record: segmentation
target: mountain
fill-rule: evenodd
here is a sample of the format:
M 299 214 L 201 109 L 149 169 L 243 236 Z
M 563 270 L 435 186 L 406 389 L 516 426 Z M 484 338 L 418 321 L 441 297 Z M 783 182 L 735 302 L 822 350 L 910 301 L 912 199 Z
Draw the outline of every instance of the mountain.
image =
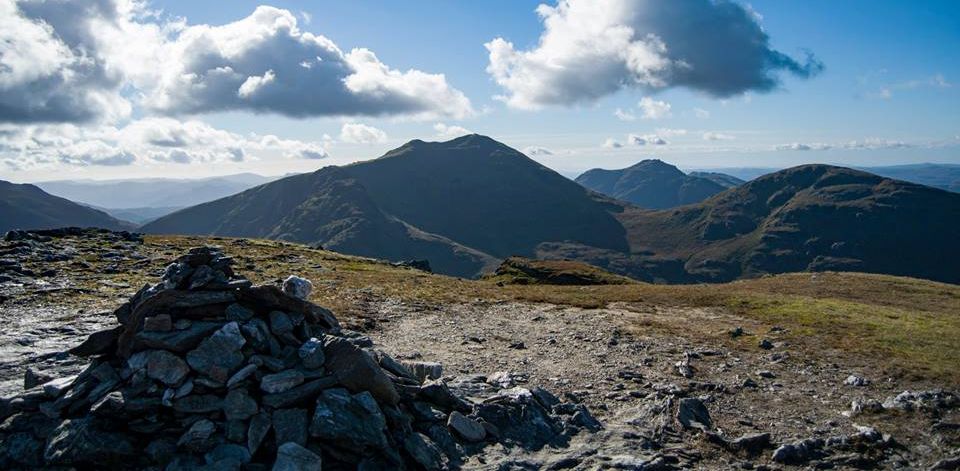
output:
M 934 187 L 954 192 L 960 192 L 960 165 L 954 164 L 943 164 L 921 163 L 917 164 L 882 166 L 854 167 L 857 169 L 886 177 Z M 749 181 L 764 175 L 776 172 L 781 169 L 775 168 L 736 167 L 730 168 L 715 169 L 714 172 L 722 172 L 736 178 Z M 690 175 L 712 172 L 702 171 L 704 172 L 690 172 Z
M 272 180 L 272 178 L 248 173 L 216 177 L 196 179 L 173 179 L 161 178 L 118 180 L 69 180 L 38 182 L 37 186 L 48 192 L 74 201 L 107 209 L 138 209 L 137 214 L 145 218 L 162 211 L 162 208 L 180 208 L 190 206 L 228 196 Z
M 688 176 L 708 179 L 726 188 L 731 188 L 739 186 L 746 182 L 745 180 L 724 173 L 716 172 L 694 171 L 686 173 Z
M 548 258 L 570 258 L 584 261 L 641 279 L 672 282 L 724 281 L 770 273 L 829 270 L 870 272 L 910 276 L 956 283 L 960 282 L 960 243 L 960 194 L 887 178 L 856 170 L 825 165 L 805 165 L 770 174 L 719 194 L 701 203 L 663 211 L 648 211 L 625 205 L 618 218 L 627 230 L 631 248 L 629 254 L 611 252 L 576 244 L 557 244 L 541 247 L 539 255 Z
M 575 181 L 592 190 L 617 199 L 629 202 L 644 208 L 655 209 L 664 209 L 699 202 L 728 188 L 710 179 L 687 175 L 675 167 L 657 159 L 647 159 L 627 168 L 616 170 L 592 169 L 577 177 Z
M 0 231 L 4 232 L 13 229 L 47 229 L 67 226 L 94 227 L 116 230 L 130 229 L 134 225 L 114 218 L 104 212 L 81 205 L 68 200 L 48 194 L 36 186 L 28 184 L 15 184 L 0 180 Z
M 101 210 L 118 219 L 132 222 L 138 225 L 144 224 L 160 217 L 171 213 L 182 208 L 178 207 L 146 207 L 144 208 L 94 208 Z
M 611 212 L 618 206 L 608 201 L 599 200 L 582 187 L 512 149 L 485 136 L 471 135 L 445 142 L 412 141 L 376 159 L 341 167 L 327 167 L 310 174 L 296 175 L 247 190 L 239 194 L 175 212 L 143 226 L 144 232 L 261 237 L 317 244 L 340 252 L 396 260 L 426 257 L 436 272 L 470 277 L 494 269 L 500 260 L 513 255 L 532 256 L 540 243 L 571 240 L 612 251 L 628 250 L 624 229 Z
M 960 192 L 960 165 L 940 164 L 923 163 L 919 164 L 864 168 L 863 170 L 883 176 L 909 181 L 939 188 L 954 192 Z
M 515 150 L 484 136 L 471 135 L 446 142 L 411 141 L 379 158 L 341 167 L 333 166 L 271 182 L 225 198 L 177 211 L 145 225 L 141 230 L 152 233 L 257 237 L 317 244 L 332 250 L 390 260 L 427 259 L 437 273 L 471 277 L 494 270 L 499 262 L 512 256 L 585 262 L 639 280 L 677 283 L 718 282 L 782 272 L 837 270 L 894 274 L 960 283 L 956 262 L 960 255 L 960 195 L 841 167 L 810 165 L 783 170 L 721 192 L 701 202 L 664 210 L 649 210 L 596 193 L 544 167 Z M 679 172 L 664 163 L 646 163 L 669 177 Z

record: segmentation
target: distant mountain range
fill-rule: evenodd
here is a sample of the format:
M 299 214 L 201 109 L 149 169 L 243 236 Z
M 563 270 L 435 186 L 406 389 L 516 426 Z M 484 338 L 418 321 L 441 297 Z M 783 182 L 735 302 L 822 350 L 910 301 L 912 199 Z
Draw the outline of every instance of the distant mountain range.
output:
M 780 171 L 720 192 L 701 202 L 657 212 L 592 192 L 506 146 L 484 136 L 472 135 L 441 143 L 412 141 L 376 160 L 324 169 L 271 182 L 229 197 L 178 211 L 143 226 L 145 232 L 274 238 L 316 244 L 342 252 L 395 260 L 426 257 L 437 272 L 468 277 L 492 270 L 499 261 L 513 255 L 584 261 L 641 280 L 664 282 L 714 282 L 771 273 L 808 270 L 846 270 L 898 274 L 960 283 L 956 262 L 960 254 L 960 195 L 840 167 L 812 164 Z M 644 164 L 676 177 L 665 163 Z M 672 185 L 668 190 L 673 202 L 683 199 Z
M 47 193 L 35 185 L 25 184 L 16 184 L 0 180 L 0 233 L 15 229 L 47 229 L 67 226 L 96 227 L 117 230 L 132 229 L 135 225 L 117 219 L 103 212 Z
M 730 183 L 738 180 L 733 177 L 713 173 L 707 178 L 685 174 L 676 167 L 656 159 L 647 159 L 627 168 L 616 170 L 594 169 L 588 171 L 576 178 L 576 182 L 596 192 L 649 209 L 664 209 L 699 202 L 732 186 Z M 719 179 L 727 184 L 718 183 Z
M 140 224 L 182 208 L 222 198 L 270 181 L 274 178 L 248 173 L 197 179 L 176 179 L 160 178 L 113 180 L 67 180 L 40 182 L 35 184 L 49 193 L 108 212 L 115 217 Z
M 954 192 L 960 192 L 960 164 L 944 164 L 922 163 L 917 164 L 886 166 L 860 167 L 855 168 L 878 175 L 925 185 Z M 711 171 L 721 172 L 743 180 L 751 180 L 767 174 L 773 173 L 781 169 L 776 168 L 754 167 L 733 167 L 713 169 Z M 690 172 L 691 176 L 701 172 Z

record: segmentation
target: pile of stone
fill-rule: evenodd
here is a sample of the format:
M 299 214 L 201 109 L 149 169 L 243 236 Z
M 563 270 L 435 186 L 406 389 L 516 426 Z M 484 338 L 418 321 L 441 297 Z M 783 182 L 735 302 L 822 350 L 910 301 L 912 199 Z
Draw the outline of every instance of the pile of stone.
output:
M 70 353 L 92 358 L 89 367 L 75 377 L 52 379 L 0 404 L 0 468 L 75 467 L 83 468 L 224 469 L 454 469 L 491 444 L 532 449 L 566 444 L 570 436 L 584 429 L 598 430 L 600 425 L 581 404 L 563 403 L 544 389 L 495 388 L 482 375 L 443 380 L 440 364 L 397 361 L 375 347 L 368 337 L 342 329 L 334 315 L 306 300 L 313 286 L 305 279 L 290 276 L 282 285 L 257 286 L 232 271 L 233 260 L 214 248 L 195 248 L 167 267 L 160 283 L 145 287 L 115 312 L 118 327 L 93 334 Z

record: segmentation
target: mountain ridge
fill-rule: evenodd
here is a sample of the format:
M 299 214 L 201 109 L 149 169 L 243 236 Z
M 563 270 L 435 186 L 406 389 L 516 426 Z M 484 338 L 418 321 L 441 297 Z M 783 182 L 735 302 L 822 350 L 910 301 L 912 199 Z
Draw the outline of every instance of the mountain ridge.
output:
M 82 205 L 61 197 L 54 196 L 31 184 L 17 184 L 0 180 L 0 232 L 15 229 L 49 229 L 67 226 L 94 227 L 115 230 L 134 229 L 134 224 L 116 219 L 105 212 Z
M 687 175 L 676 167 L 657 159 L 646 159 L 626 168 L 613 170 L 597 169 L 588 170 L 576 178 L 576 182 L 594 191 L 649 209 L 664 209 L 699 202 L 728 188 L 710 179 Z

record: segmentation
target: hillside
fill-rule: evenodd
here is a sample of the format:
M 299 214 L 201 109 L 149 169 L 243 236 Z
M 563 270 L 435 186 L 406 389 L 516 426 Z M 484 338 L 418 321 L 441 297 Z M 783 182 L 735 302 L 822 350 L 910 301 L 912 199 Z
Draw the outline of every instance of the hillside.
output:
M 699 204 L 663 211 L 646 211 L 626 206 L 618 216 L 628 231 L 631 248 L 629 256 L 571 244 L 541 247 L 541 256 L 553 258 L 576 258 L 642 279 L 674 282 L 725 281 L 768 273 L 834 270 L 897 274 L 957 283 L 960 279 L 956 265 L 960 252 L 960 195 L 924 186 L 885 178 L 864 172 L 825 165 L 805 165 L 770 174 L 719 194 Z
M 499 397 L 470 404 L 462 414 L 489 420 L 512 444 L 504 447 L 489 441 L 468 443 L 447 431 L 449 406 L 423 407 L 412 422 L 421 431 L 425 420 L 440 426 L 423 435 L 425 444 L 464 444 L 440 450 L 464 460 L 460 469 L 517 469 L 596 469 L 615 463 L 674 463 L 660 469 L 820 469 L 950 469 L 934 466 L 956 457 L 960 409 L 957 337 L 960 333 L 960 286 L 894 276 L 849 273 L 787 274 L 729 283 L 670 286 L 641 283 L 602 285 L 497 284 L 497 280 L 462 280 L 285 242 L 248 239 L 148 236 L 141 240 L 92 230 L 31 242 L 32 250 L 16 250 L 28 241 L 0 242 L 0 247 L 19 268 L 16 283 L 0 282 L 0 407 L 0 445 L 0 463 L 10 469 L 9 457 L 41 461 L 47 435 L 71 438 L 78 435 L 60 422 L 81 423 L 88 409 L 113 421 L 107 431 L 133 431 L 105 441 L 101 429 L 80 428 L 82 440 L 52 439 L 57 446 L 99 450 L 143 435 L 175 452 L 186 424 L 166 419 L 202 418 L 215 423 L 217 439 L 236 427 L 226 418 L 245 405 L 219 383 L 195 382 L 193 391 L 164 408 L 159 397 L 169 388 L 153 378 L 176 368 L 176 360 L 151 366 L 135 380 L 154 387 L 129 388 L 94 405 L 63 385 L 87 367 L 87 360 L 62 353 L 96 332 L 122 327 L 123 313 L 153 311 L 151 329 L 163 329 L 161 319 L 188 314 L 205 319 L 177 323 L 173 330 L 152 332 L 149 336 L 179 343 L 160 346 L 183 358 L 182 343 L 193 345 L 207 337 L 210 314 L 225 309 L 228 303 L 156 311 L 167 300 L 222 299 L 223 292 L 199 290 L 186 297 L 158 296 L 158 302 L 122 304 L 146 284 L 155 282 L 172 262 L 195 247 L 215 243 L 234 261 L 234 269 L 266 293 L 280 293 L 279 281 L 296 274 L 314 283 L 308 300 L 330 310 L 343 326 L 342 334 L 371 353 L 374 363 L 404 373 L 397 364 L 427 366 L 445 381 L 405 382 L 402 392 L 435 401 L 437 389 L 476 398 Z M 576 403 L 547 410 L 563 414 L 570 440 L 540 448 L 521 440 L 542 436 L 536 428 L 517 435 L 515 426 L 546 417 L 533 399 L 516 415 L 502 407 L 532 396 L 541 401 Z M 247 326 L 261 324 L 284 351 L 297 352 L 262 316 L 274 316 L 272 303 L 246 313 L 257 316 L 238 331 L 249 344 L 240 354 L 274 358 Z M 336 361 L 312 374 L 290 392 L 308 417 L 322 395 L 314 380 L 330 388 Z M 267 436 L 260 449 L 276 447 L 274 438 L 305 427 L 296 410 L 264 408 L 274 419 L 261 428 Z M 278 399 L 258 392 L 285 363 L 252 363 L 257 371 L 230 391 L 243 390 L 260 407 Z M 382 406 L 393 422 L 410 419 L 411 408 Z M 343 448 L 319 447 L 325 463 L 340 464 Z M 55 394 L 78 405 L 71 411 L 48 406 Z M 366 417 L 340 412 L 350 420 L 336 429 L 367 423 Z M 256 418 L 239 419 L 241 432 L 260 428 Z M 106 377 L 105 368 L 89 369 L 77 379 Z M 371 376 L 365 354 L 350 364 Z M 699 425 L 683 418 L 695 406 Z M 252 459 L 261 463 L 273 457 L 260 451 Z M 198 377 L 188 356 L 186 376 Z M 157 417 L 164 419 L 164 431 L 156 432 Z M 227 443 L 249 444 L 243 435 Z M 599 432 L 591 425 L 594 418 L 604 426 Z M 141 460 L 140 448 L 128 459 Z
M 608 211 L 611 205 L 594 199 L 586 190 L 516 151 L 489 138 L 473 135 L 441 143 L 412 141 L 378 159 L 341 167 L 327 167 L 311 174 L 293 176 L 263 185 L 230 197 L 182 210 L 143 226 L 147 233 L 199 234 L 273 238 L 320 245 L 351 254 L 373 256 L 393 260 L 425 257 L 438 272 L 471 277 L 496 266 L 496 260 L 513 255 L 532 255 L 538 243 L 571 240 L 611 250 L 627 250 L 623 228 Z
M 586 172 L 576 178 L 576 182 L 596 192 L 649 209 L 664 209 L 699 202 L 730 187 L 709 179 L 685 174 L 677 168 L 657 159 L 647 159 L 627 168 L 616 170 L 594 169 Z
M 13 229 L 47 229 L 67 226 L 88 227 L 96 227 L 114 230 L 130 229 L 134 225 L 116 219 L 105 213 L 47 193 L 36 186 L 27 184 L 15 184 L 0 180 L 0 231 L 4 232 Z
M 731 188 L 739 186 L 746 182 L 746 181 L 731 175 L 718 172 L 696 171 L 692 171 L 687 173 L 688 176 L 708 179 L 726 188 Z

